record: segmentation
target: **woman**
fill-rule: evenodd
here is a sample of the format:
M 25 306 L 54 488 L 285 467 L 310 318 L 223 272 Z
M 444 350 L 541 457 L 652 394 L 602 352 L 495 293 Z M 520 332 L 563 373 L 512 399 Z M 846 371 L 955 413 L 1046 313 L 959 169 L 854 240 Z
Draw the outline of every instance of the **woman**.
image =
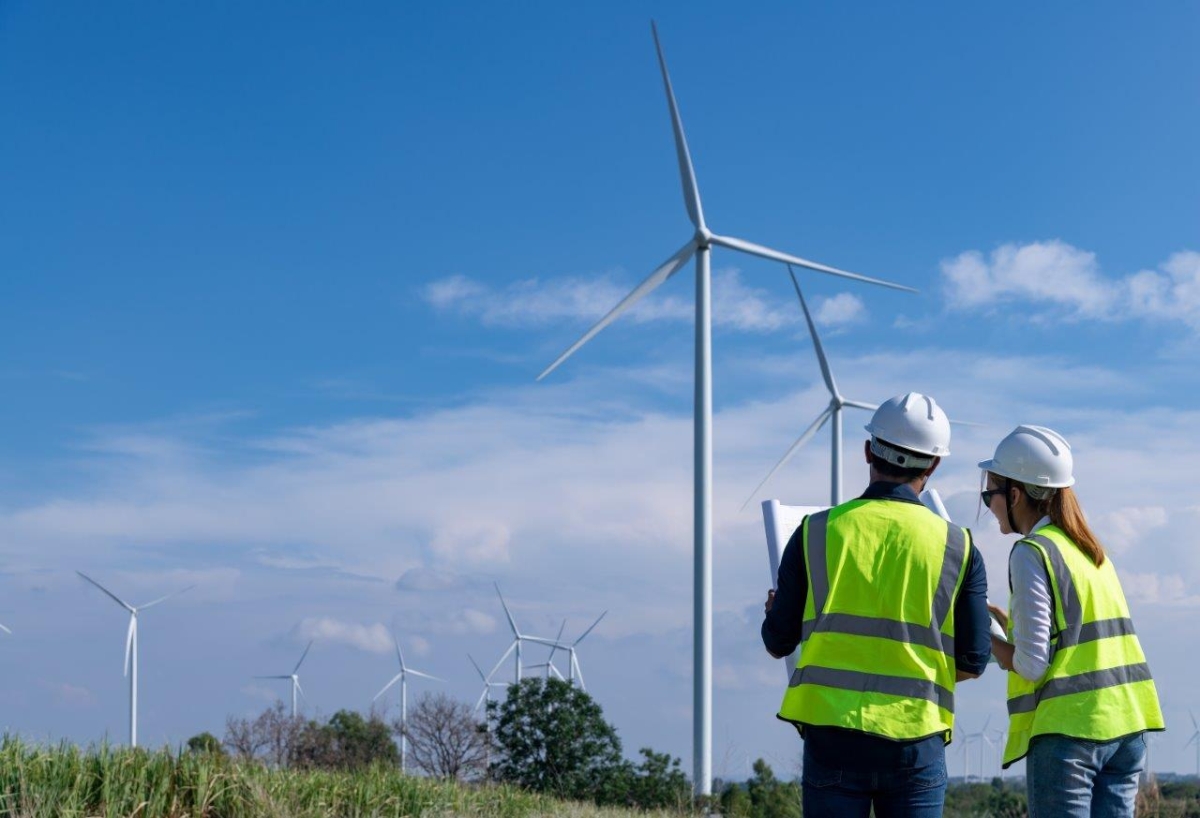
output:
M 1023 535 L 1009 553 L 1010 600 L 1008 613 L 994 606 L 989 607 L 1008 635 L 1008 641 L 993 638 L 993 651 L 1000 666 L 1008 671 L 1009 734 L 1004 753 L 1004 768 L 1025 756 L 1030 817 L 1134 816 L 1138 777 L 1145 765 L 1145 731 L 1163 729 L 1164 725 L 1154 684 L 1133 627 L 1117 574 L 1102 546 L 1088 526 L 1074 492 L 1073 460 L 1069 445 L 1058 433 L 1044 427 L 1019 426 L 1000 442 L 992 459 L 979 463 L 986 481 L 980 498 L 998 520 L 1002 533 Z

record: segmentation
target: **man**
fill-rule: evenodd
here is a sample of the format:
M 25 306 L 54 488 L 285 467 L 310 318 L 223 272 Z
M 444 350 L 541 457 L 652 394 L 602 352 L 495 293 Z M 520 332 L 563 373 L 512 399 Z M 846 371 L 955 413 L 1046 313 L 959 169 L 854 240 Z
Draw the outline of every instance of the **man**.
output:
M 978 677 L 985 669 L 990 650 L 985 567 L 968 531 L 942 519 L 921 504 L 918 497 L 950 446 L 949 420 L 931 397 L 912 392 L 881 404 L 866 429 L 872 437 L 863 445 L 871 483 L 861 497 L 806 518 L 787 544 L 779 569 L 777 590 L 768 594 L 761 637 L 768 652 L 778 659 L 803 646 L 778 716 L 794 724 L 804 738 L 803 809 L 805 816 L 868 816 L 873 804 L 876 816 L 941 816 L 946 784 L 945 750 L 953 728 L 955 682 Z

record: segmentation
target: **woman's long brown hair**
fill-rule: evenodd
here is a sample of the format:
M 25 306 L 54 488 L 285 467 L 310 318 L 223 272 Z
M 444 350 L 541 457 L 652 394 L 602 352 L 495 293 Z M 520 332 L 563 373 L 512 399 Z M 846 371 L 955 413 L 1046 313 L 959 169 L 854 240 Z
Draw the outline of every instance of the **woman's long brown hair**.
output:
M 1088 525 L 1076 495 L 1070 487 L 1058 489 L 1050 498 L 1039 501 L 1029 498 L 1040 512 L 1050 517 L 1052 524 L 1061 529 L 1098 568 L 1105 562 L 1105 550 Z

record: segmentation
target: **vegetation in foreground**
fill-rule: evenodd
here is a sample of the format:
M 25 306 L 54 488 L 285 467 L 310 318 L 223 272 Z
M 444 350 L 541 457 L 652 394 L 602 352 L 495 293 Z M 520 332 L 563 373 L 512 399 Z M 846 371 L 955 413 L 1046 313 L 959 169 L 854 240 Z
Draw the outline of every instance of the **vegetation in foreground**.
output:
M 68 743 L 46 749 L 7 736 L 0 743 L 0 815 L 27 818 L 87 816 L 163 818 L 307 818 L 386 816 L 466 816 L 609 818 L 632 815 L 630 811 L 562 801 L 507 785 L 474 786 L 402 774 L 397 768 L 376 765 L 351 771 L 273 768 L 258 763 L 241 761 L 217 753 L 156 751 L 101 746 L 84 751 Z M 669 812 L 636 814 L 667 816 Z

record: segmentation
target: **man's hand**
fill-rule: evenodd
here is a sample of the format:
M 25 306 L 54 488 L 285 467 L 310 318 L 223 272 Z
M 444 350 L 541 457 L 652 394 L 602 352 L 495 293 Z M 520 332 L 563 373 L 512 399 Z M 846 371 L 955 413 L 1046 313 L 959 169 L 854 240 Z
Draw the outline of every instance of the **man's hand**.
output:
M 764 607 L 764 614 L 768 613 L 772 610 L 775 594 L 775 590 L 768 590 L 767 594 L 767 598 Z
M 993 615 L 1004 630 L 1007 631 L 1009 623 L 1007 612 L 998 606 L 993 604 L 988 604 L 988 610 Z

